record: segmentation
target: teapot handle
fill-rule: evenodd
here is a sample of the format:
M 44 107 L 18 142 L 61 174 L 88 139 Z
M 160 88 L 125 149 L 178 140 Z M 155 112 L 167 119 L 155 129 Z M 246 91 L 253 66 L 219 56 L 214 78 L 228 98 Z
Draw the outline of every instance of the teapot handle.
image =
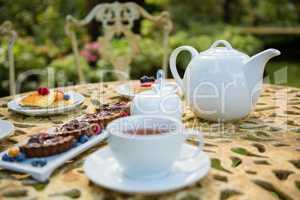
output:
M 198 51 L 194 48 L 190 46 L 182 46 L 177 48 L 171 53 L 170 60 L 169 60 L 171 72 L 175 80 L 183 92 L 184 92 L 184 87 L 183 82 L 181 78 L 178 73 L 176 65 L 176 60 L 179 53 L 184 50 L 189 51 L 191 54 L 192 58 L 198 55 Z

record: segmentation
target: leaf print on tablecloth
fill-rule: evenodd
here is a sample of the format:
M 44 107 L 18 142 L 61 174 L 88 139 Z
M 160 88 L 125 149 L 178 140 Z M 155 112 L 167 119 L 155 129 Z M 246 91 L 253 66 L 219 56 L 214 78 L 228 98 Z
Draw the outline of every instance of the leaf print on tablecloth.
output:
M 25 135 L 28 133 L 26 131 L 19 129 L 17 129 L 13 132 L 15 133 L 11 136 L 16 136 Z
M 226 169 L 221 165 L 221 161 L 220 160 L 216 158 L 212 158 L 211 161 L 211 165 L 213 169 L 214 167 L 214 169 L 229 173 L 233 173 L 232 172 Z
M 290 197 L 285 193 L 280 190 L 271 183 L 267 182 L 268 181 L 258 180 L 253 180 L 254 183 L 264 189 L 270 192 L 274 195 L 275 195 L 277 199 L 284 200 L 292 200 L 292 198 Z
M 95 99 L 91 99 L 91 103 L 95 106 L 100 106 L 101 104 L 101 102 L 99 100 Z
M 64 196 L 74 199 L 76 199 L 80 197 L 81 195 L 81 191 L 77 189 L 72 189 L 67 191 L 55 193 L 49 195 L 49 197 L 53 197 Z
M 267 127 L 267 125 L 265 124 L 259 124 L 247 123 L 243 123 L 245 124 L 241 124 L 239 127 L 242 129 L 259 129 Z
M 2 194 L 3 197 L 11 198 L 15 198 L 26 197 L 28 195 L 28 191 L 25 189 L 11 189 L 7 191 Z
M 33 179 L 29 178 L 30 179 L 25 179 L 20 182 L 25 186 L 31 186 L 37 191 L 41 191 L 45 189 L 49 182 L 50 181 L 43 182 L 39 182 Z
M 18 123 L 13 123 L 15 127 L 22 128 L 29 128 L 36 127 L 36 125 L 32 124 Z
M 260 142 L 265 142 L 274 141 L 274 139 L 261 137 L 258 137 L 252 134 L 248 134 L 244 136 L 241 136 L 242 139 L 251 141 Z
M 241 147 L 235 147 L 237 148 L 232 148 L 231 151 L 238 154 L 252 157 L 257 157 L 266 158 L 268 157 L 256 154 L 250 152 L 246 149 Z
M 223 190 L 221 193 L 220 200 L 226 200 L 232 197 L 233 196 L 237 195 L 241 195 L 242 193 L 238 191 L 229 189 L 225 189 L 227 190 Z

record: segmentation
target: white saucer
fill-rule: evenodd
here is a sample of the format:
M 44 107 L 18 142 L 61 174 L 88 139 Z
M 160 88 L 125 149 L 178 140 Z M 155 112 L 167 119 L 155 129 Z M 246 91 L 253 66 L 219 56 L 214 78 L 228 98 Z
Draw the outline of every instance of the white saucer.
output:
M 57 114 L 60 114 L 74 109 L 83 103 L 85 98 L 81 94 L 71 91 L 66 93 L 66 94 L 70 95 L 70 99 L 74 102 L 72 104 L 59 107 L 51 108 L 38 108 L 22 107 L 19 103 L 19 101 L 24 97 L 20 97 L 13 100 L 8 103 L 8 108 L 13 111 L 17 113 L 19 113 L 30 116 L 45 116 Z
M 14 130 L 14 126 L 11 122 L 4 120 L 0 120 L 0 139 L 2 139 L 6 137 L 11 134 Z
M 207 174 L 211 167 L 210 158 L 203 152 L 191 160 L 183 162 L 176 162 L 173 168 L 168 176 L 153 180 L 142 180 L 130 179 L 123 175 L 122 170 L 117 162 L 113 157 L 109 147 L 107 146 L 92 154 L 85 160 L 84 169 L 85 174 L 95 183 L 100 186 L 113 190 L 126 193 L 154 194 L 173 191 L 193 184 L 199 180 Z M 198 148 L 184 143 L 182 150 L 182 156 L 192 155 Z
M 115 89 L 118 94 L 124 97 L 129 99 L 133 99 L 133 98 L 135 94 L 133 89 L 133 85 L 135 84 L 132 83 L 126 83 L 128 84 L 123 84 L 117 85 Z M 165 86 L 167 90 L 172 91 L 178 91 L 178 87 L 177 87 L 176 83 L 166 83 L 166 86 Z

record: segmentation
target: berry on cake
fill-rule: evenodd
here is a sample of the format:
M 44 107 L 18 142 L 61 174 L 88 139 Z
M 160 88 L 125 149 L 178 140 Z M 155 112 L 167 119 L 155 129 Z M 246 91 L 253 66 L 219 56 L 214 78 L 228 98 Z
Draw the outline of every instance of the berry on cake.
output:
M 58 90 L 51 90 L 46 87 L 41 87 L 36 91 L 31 93 L 22 98 L 20 102 L 19 102 L 21 106 L 26 107 L 38 107 L 42 108 L 53 107 L 57 107 L 65 105 L 71 104 L 70 96 L 62 91 Z
M 135 84 L 134 87 L 134 91 L 135 93 L 139 93 L 144 91 L 147 90 L 152 89 L 153 84 L 155 83 L 155 79 L 152 77 L 144 76 L 143 75 L 140 79 L 139 83 Z

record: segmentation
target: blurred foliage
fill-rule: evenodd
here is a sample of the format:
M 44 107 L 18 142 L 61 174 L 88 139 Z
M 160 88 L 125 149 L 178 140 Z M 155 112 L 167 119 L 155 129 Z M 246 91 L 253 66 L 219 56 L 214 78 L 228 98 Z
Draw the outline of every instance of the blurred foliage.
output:
M 71 14 L 76 17 L 84 16 L 85 12 L 85 1 L 81 0 L 23 0 L 0 0 L 0 20 L 2 21 L 9 20 L 13 22 L 14 26 L 17 30 L 19 35 L 32 36 L 37 44 L 41 44 L 43 45 L 48 42 L 53 42 L 63 50 L 69 46 L 65 46 L 65 36 L 64 29 L 65 19 L 66 15 Z
M 154 14 L 163 10 L 169 10 L 174 24 L 174 29 L 169 41 L 171 50 L 181 45 L 190 45 L 201 51 L 206 50 L 216 39 L 225 39 L 230 41 L 234 48 L 249 54 L 253 54 L 261 50 L 265 45 L 269 45 L 272 40 L 239 33 L 239 27 L 244 26 L 299 26 L 300 20 L 300 2 L 296 0 L 204 0 L 200 1 L 190 0 L 145 0 L 146 10 L 150 10 Z M 88 12 L 87 0 L 13 0 L 0 0 L 0 21 L 11 20 L 19 36 L 14 49 L 17 75 L 28 70 L 35 70 L 46 71 L 53 68 L 58 86 L 77 82 L 77 75 L 70 43 L 64 32 L 65 17 L 70 14 L 79 19 L 83 18 Z M 136 57 L 131 65 L 131 78 L 136 79 L 143 75 L 154 75 L 155 71 L 161 67 L 163 50 L 160 29 L 147 21 L 142 21 L 140 29 L 142 36 L 140 41 L 141 53 Z M 105 60 L 101 59 L 101 55 L 97 55 L 97 60 L 90 60 L 85 57 L 80 58 L 87 81 L 91 82 L 115 80 L 113 74 L 100 72 L 112 70 L 112 65 Z M 8 67 L 5 61 L 7 40 L 1 37 L 0 60 L 0 93 L 2 97 L 8 95 Z M 127 41 L 123 39 L 113 40 L 112 54 L 121 55 L 130 51 Z M 45 77 L 41 76 L 31 76 L 22 86 L 23 91 L 35 89 L 39 84 L 45 84 Z M 82 29 L 78 34 L 81 48 L 84 52 L 86 43 L 92 43 L 87 31 Z M 182 74 L 190 59 L 188 53 L 182 53 L 178 60 L 179 70 Z M 286 40 L 280 36 L 279 40 Z
M 176 23 L 177 27 L 189 27 L 190 23 L 198 22 L 206 24 L 225 22 L 234 25 L 285 25 L 295 25 L 299 24 L 300 14 L 299 15 L 300 7 L 300 2 L 297 0 L 201 0 L 197 1 L 193 0 L 146 0 L 147 3 L 153 4 L 163 9 L 170 10 L 173 19 Z

